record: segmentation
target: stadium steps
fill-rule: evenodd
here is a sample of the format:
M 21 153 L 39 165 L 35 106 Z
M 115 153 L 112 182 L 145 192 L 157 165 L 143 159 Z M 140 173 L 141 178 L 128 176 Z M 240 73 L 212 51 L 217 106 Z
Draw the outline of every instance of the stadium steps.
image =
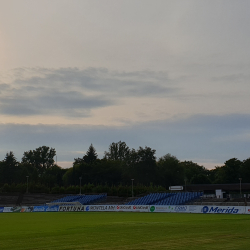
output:
M 43 205 L 50 202 L 51 201 L 57 199 L 59 199 L 65 196 L 65 194 L 25 194 L 24 193 L 23 198 L 21 205 L 24 206 L 42 205 Z
M 16 206 L 16 203 L 18 199 L 19 195 L 19 193 L 1 193 L 0 196 L 0 205 L 1 207 L 6 206 L 6 207 L 11 206 Z

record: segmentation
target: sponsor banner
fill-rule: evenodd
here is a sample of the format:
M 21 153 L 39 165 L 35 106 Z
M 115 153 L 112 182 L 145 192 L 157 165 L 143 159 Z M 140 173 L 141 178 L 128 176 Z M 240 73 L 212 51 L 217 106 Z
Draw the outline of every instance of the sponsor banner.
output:
M 117 205 L 116 207 L 116 211 L 121 212 L 129 212 L 133 210 L 133 205 Z
M 20 213 L 21 212 L 33 212 L 33 206 L 29 206 L 31 207 L 21 207 Z
M 133 205 L 132 208 L 132 210 L 130 211 L 135 212 L 149 212 L 150 206 L 151 205 Z
M 21 212 L 22 208 L 23 207 L 17 206 L 15 207 L 8 207 L 7 210 L 8 212 L 12 212 L 16 213 Z
M 173 208 L 174 212 L 179 213 L 185 213 L 189 212 L 189 206 L 185 205 L 176 205 L 175 207 L 174 205 L 174 210 Z
M 197 206 L 183 205 L 151 205 L 150 208 L 150 212 L 159 212 L 176 213 L 201 213 L 201 206 Z
M 55 206 L 34 206 L 33 211 L 34 212 L 57 212 L 59 210 L 59 206 L 57 205 L 53 205 Z
M 46 212 L 46 209 L 49 207 L 47 206 L 34 206 L 33 211 L 34 212 Z
M 58 212 L 59 208 L 59 206 L 57 205 L 53 205 L 55 206 L 48 206 L 48 209 L 47 207 L 46 212 Z
M 112 212 L 110 211 L 119 212 L 149 212 L 149 206 L 147 205 L 89 205 L 85 206 L 85 211 L 105 211 Z
M 215 214 L 245 214 L 245 207 L 243 206 L 218 206 L 214 205 L 216 206 L 201 206 L 201 213 L 208 214 L 206 213 Z
M 188 208 L 188 212 L 191 213 L 201 213 L 202 209 L 203 206 L 198 206 L 200 205 L 196 206 L 198 205 L 189 205 Z
M 117 211 L 117 205 L 88 205 L 86 206 L 85 207 L 85 211 Z
M 250 214 L 250 206 L 246 206 L 245 209 L 245 214 Z
M 117 205 L 116 207 L 116 211 L 121 212 L 149 212 L 149 207 L 151 206 L 147 205 Z
M 172 206 L 172 208 L 171 212 L 182 213 L 201 213 L 201 210 L 203 206 L 189 205 L 174 205 L 176 206 Z
M 158 205 L 151 205 L 149 211 L 152 212 L 166 212 L 164 213 L 168 212 L 169 214 L 169 212 L 173 212 L 174 208 L 174 206 Z
M 67 205 L 63 206 L 59 206 L 59 212 L 67 212 L 71 211 L 78 212 L 83 212 L 84 210 L 84 206 L 80 205 L 68 206 L 70 205 Z
M 21 212 L 31 212 L 33 211 L 33 207 L 25 207 L 18 206 L 14 207 L 4 207 L 3 212 L 12 212 L 16 213 Z
M 14 207 L 4 207 L 3 213 L 4 212 L 13 212 L 12 209 Z
M 1 214 L 4 210 L 4 207 L 0 207 L 0 212 Z

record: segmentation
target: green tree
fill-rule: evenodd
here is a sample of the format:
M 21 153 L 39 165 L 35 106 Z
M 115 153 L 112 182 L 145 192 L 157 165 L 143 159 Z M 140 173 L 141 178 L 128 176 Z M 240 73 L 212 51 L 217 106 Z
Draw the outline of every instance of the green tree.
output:
M 39 174 L 41 174 L 45 173 L 46 169 L 51 168 L 53 165 L 54 167 L 54 158 L 56 154 L 56 152 L 54 148 L 50 148 L 46 146 L 41 146 L 43 147 L 36 148 L 35 150 L 31 150 L 26 152 L 25 151 L 22 159 L 22 163 L 34 165 L 33 166 L 38 170 Z
M 88 150 L 83 158 L 84 162 L 85 162 L 89 164 L 91 164 L 97 160 L 98 156 L 95 149 L 92 144 L 92 142 Z
M 125 142 L 118 141 L 120 142 L 110 144 L 108 153 L 106 150 L 104 153 L 104 158 L 109 160 L 120 161 L 125 161 L 129 157 L 130 151 L 129 147 L 127 146 Z
M 185 161 L 180 163 L 183 168 L 184 172 L 184 179 L 188 180 L 187 181 L 187 183 L 191 183 L 192 178 L 195 176 L 203 175 L 208 176 L 209 174 L 209 170 L 208 170 L 203 166 L 198 165 L 198 164 L 191 161 Z
M 11 151 L 8 153 L 6 153 L 5 159 L 1 162 L 0 167 L 1 181 L 2 183 L 6 183 L 10 184 L 16 181 L 17 177 L 18 164 L 19 164 L 15 157 L 13 152 Z
M 156 150 L 152 149 L 151 148 L 146 146 L 145 148 L 139 147 L 139 149 L 138 150 L 132 149 L 130 152 L 127 162 L 128 167 L 127 167 L 126 171 L 129 171 L 130 177 L 130 179 L 135 179 L 137 183 L 145 184 L 149 184 L 154 182 L 155 181 L 156 173 L 156 158 L 155 154 Z
M 159 159 L 157 163 L 157 177 L 158 185 L 161 185 L 167 188 L 172 185 L 179 185 L 183 184 L 184 178 L 184 174 L 182 166 L 179 164 L 179 160 L 174 156 L 170 154 L 166 154 L 166 155 L 160 158 Z
M 240 177 L 241 177 L 243 182 L 248 183 L 250 183 L 250 158 L 249 158 L 245 160 L 243 160 L 240 170 Z
M 211 182 L 207 175 L 203 174 L 197 174 L 193 176 L 190 182 L 192 183 L 190 184 L 211 184 Z
M 242 163 L 241 161 L 236 158 L 233 158 L 228 160 L 224 163 L 226 165 L 222 168 L 224 168 L 226 177 L 226 183 L 238 183 L 240 175 L 240 170 Z
M 92 144 L 92 142 L 88 150 L 85 155 L 81 158 L 74 158 L 74 160 L 73 165 L 77 165 L 85 163 L 90 164 L 91 164 L 97 160 L 98 156 L 95 149 Z

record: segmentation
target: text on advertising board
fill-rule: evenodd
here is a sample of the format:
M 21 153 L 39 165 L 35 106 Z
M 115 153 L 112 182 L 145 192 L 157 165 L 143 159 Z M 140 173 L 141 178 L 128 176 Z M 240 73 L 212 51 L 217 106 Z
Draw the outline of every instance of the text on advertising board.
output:
M 239 211 L 239 209 L 234 208 L 236 207 L 221 208 L 217 207 L 213 207 L 213 206 L 209 208 L 208 206 L 204 206 L 202 209 L 202 212 L 205 213 L 230 213 L 237 214 Z

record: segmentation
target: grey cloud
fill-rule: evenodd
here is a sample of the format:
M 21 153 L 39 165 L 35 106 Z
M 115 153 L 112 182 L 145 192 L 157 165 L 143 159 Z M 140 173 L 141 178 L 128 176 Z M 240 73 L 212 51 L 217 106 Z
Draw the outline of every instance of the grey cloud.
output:
M 230 74 L 216 77 L 212 77 L 211 79 L 212 81 L 221 82 L 227 82 L 237 84 L 239 82 L 247 82 L 245 83 L 249 84 L 250 76 L 250 75 L 245 74 L 241 73 L 237 74 Z
M 107 106 L 113 104 L 110 100 L 107 100 L 102 97 L 97 95 L 93 97 L 89 97 L 83 94 L 76 92 L 72 91 L 66 92 L 62 92 L 46 93 L 46 91 L 42 92 L 39 90 L 31 90 L 34 92 L 32 96 L 16 95 L 11 98 L 5 97 L 1 98 L 0 103 L 0 110 L 2 114 L 17 115 L 21 116 L 24 115 L 33 115 L 52 114 L 56 114 L 64 116 L 88 116 L 91 109 L 99 107 Z
M 150 122 L 119 127 L 111 126 L 55 125 L 32 125 L 10 124 L 0 124 L 0 148 L 8 151 L 13 150 L 20 159 L 23 152 L 44 145 L 50 146 L 56 148 L 59 161 L 73 161 L 73 159 L 80 156 L 76 151 L 86 151 L 91 143 L 95 146 L 101 158 L 104 151 L 108 149 L 109 144 L 113 142 L 125 141 L 130 148 L 135 148 L 147 146 L 156 149 L 157 158 L 169 153 L 176 156 L 181 160 L 204 159 L 204 163 L 209 159 L 215 162 L 223 162 L 231 158 L 235 157 L 242 160 L 250 157 L 249 149 L 250 147 L 250 141 L 243 139 L 250 135 L 250 115 L 242 114 L 232 114 L 224 116 L 200 115 L 185 117 L 180 117 L 172 120 L 158 121 Z M 232 134 L 236 139 L 232 141 Z
M 3 90 L 9 89 L 9 85 L 4 83 L 2 84 L 0 84 L 0 91 Z
M 179 90 L 171 85 L 171 81 L 168 78 L 166 73 L 162 72 L 145 71 L 133 72 L 110 72 L 106 69 L 97 69 L 93 68 L 82 70 L 75 68 L 69 68 L 51 69 L 38 68 L 34 69 L 22 69 L 14 71 L 17 78 L 11 84 L 8 89 L 4 84 L 3 88 L 7 89 L 7 94 L 1 95 L 0 104 L 0 112 L 4 114 L 17 115 L 57 114 L 65 116 L 83 116 L 90 115 L 91 109 L 113 105 L 121 102 L 123 98 L 130 97 L 163 97 L 170 96 L 174 93 L 178 93 Z
M 44 69 L 41 69 L 41 72 L 37 72 L 42 76 L 19 80 L 18 78 L 15 82 L 16 84 L 27 85 L 49 86 L 62 87 L 80 87 L 84 89 L 96 91 L 105 91 L 105 93 L 111 92 L 115 91 L 117 95 L 124 95 L 124 90 L 126 91 L 127 87 L 137 90 L 149 85 L 156 87 L 161 87 L 161 90 L 168 93 L 170 88 L 175 88 L 171 86 L 171 81 L 167 77 L 166 73 L 162 72 L 145 71 L 127 72 L 121 72 L 123 73 L 109 71 L 105 69 L 96 69 L 92 68 L 84 70 L 80 70 L 76 68 L 65 68 L 61 69 L 49 70 L 44 74 Z

